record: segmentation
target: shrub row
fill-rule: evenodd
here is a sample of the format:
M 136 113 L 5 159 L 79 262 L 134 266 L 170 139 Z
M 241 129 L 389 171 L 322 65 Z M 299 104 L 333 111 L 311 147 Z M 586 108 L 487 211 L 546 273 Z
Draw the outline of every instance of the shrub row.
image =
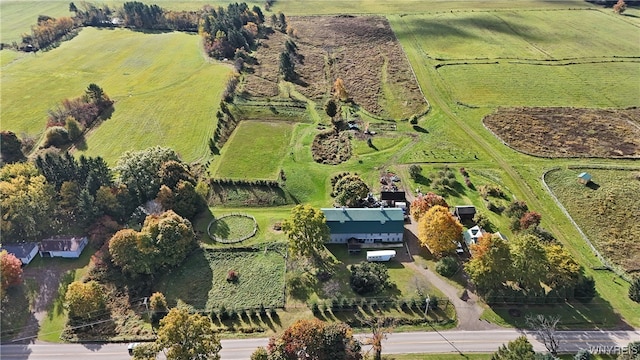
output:
M 225 179 L 215 178 L 210 178 L 210 185 L 213 186 L 215 185 L 220 186 L 261 186 L 271 188 L 279 188 L 280 186 L 277 180 L 255 180 L 235 179 L 231 179 L 223 178 Z

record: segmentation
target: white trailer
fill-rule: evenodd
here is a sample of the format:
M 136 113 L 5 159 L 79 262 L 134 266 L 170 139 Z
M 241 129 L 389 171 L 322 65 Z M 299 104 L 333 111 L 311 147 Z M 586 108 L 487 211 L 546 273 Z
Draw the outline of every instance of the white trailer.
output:
M 396 255 L 396 251 L 394 250 L 379 250 L 377 251 L 367 251 L 367 261 L 372 262 L 381 262 L 388 261 Z

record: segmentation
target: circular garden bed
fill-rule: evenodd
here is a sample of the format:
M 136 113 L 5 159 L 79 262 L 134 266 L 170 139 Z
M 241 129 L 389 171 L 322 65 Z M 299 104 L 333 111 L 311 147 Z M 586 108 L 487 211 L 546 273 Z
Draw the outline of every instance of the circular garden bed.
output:
M 229 244 L 241 242 L 254 236 L 257 231 L 257 222 L 253 216 L 242 214 L 228 214 L 215 219 L 210 222 L 207 228 L 207 232 L 210 238 L 217 242 Z

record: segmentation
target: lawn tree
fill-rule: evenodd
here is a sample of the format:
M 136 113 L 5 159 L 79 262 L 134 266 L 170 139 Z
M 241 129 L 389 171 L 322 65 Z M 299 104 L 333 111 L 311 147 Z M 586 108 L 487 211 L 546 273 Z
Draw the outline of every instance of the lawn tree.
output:
M 262 347 L 258 347 L 250 356 L 250 360 L 269 360 L 269 354 L 266 348 Z
M 631 285 L 628 292 L 628 295 L 631 300 L 635 302 L 640 303 L 640 276 L 637 276 L 632 279 Z
M 159 172 L 160 183 L 172 189 L 176 189 L 178 185 L 181 181 L 184 181 L 194 185 L 197 183 L 189 168 L 187 165 L 179 161 L 173 160 L 169 160 L 169 161 L 162 163 L 160 167 Z
M 537 336 L 539 341 L 543 343 L 545 347 L 552 355 L 556 356 L 559 345 L 557 334 L 556 332 L 557 326 L 560 320 L 560 316 L 552 315 L 547 316 L 543 314 L 534 315 L 530 315 L 526 317 L 526 324 L 534 331 Z
M 369 193 L 369 188 L 363 180 L 358 175 L 350 174 L 339 179 L 335 184 L 333 188 L 333 193 L 338 204 L 343 206 L 354 207 L 360 205 L 361 201 L 367 197 Z
M 185 258 L 188 253 L 196 246 L 195 237 L 191 223 L 170 210 L 158 215 L 151 215 L 147 217 L 141 230 L 141 234 L 150 236 L 154 248 L 155 257 L 154 257 L 156 269 L 164 266 L 173 267 L 179 265 Z
M 532 345 L 525 336 L 521 336 L 516 339 L 510 342 L 506 345 L 502 345 L 497 352 L 492 355 L 491 360 L 535 360 L 536 358 L 534 350 Z
M 350 269 L 351 273 L 350 278 L 350 285 L 354 292 L 361 295 L 380 292 L 387 286 L 389 277 L 387 267 L 379 263 L 363 262 L 363 263 L 351 265 Z
M 283 221 L 282 226 L 283 232 L 287 235 L 289 242 L 289 249 L 294 254 L 307 257 L 312 256 L 316 256 L 322 251 L 325 242 L 329 240 L 330 233 L 323 212 L 308 205 L 298 205 L 291 210 L 291 217 Z
M 480 293 L 485 294 L 493 290 L 498 290 L 502 288 L 507 280 L 511 278 L 512 264 L 511 255 L 508 243 L 506 241 L 495 236 L 484 236 L 479 239 L 478 245 L 471 245 L 472 256 L 471 260 L 465 264 L 465 269 Z
M 510 246 L 511 256 L 513 263 L 513 276 L 518 285 L 525 290 L 538 290 L 541 286 L 540 284 L 544 279 L 548 272 L 549 265 L 544 247 L 538 238 L 531 234 L 517 236 L 510 241 Z
M 127 151 L 120 157 L 115 168 L 119 175 L 121 183 L 125 184 L 129 190 L 134 196 L 138 204 L 142 204 L 148 200 L 155 198 L 161 185 L 161 181 L 160 170 L 163 164 L 168 161 L 179 161 L 178 155 L 172 149 L 156 146 L 139 151 Z
M 4 239 L 36 239 L 49 229 L 52 221 L 55 191 L 45 178 L 32 163 L 15 163 L 6 165 L 0 169 L 0 212 L 2 216 L 0 220 L 0 230 Z
M 161 321 L 157 334 L 156 345 L 158 349 L 165 350 L 167 360 L 220 360 L 219 352 L 221 348 L 220 340 L 212 326 L 212 322 L 208 317 L 198 314 L 189 314 L 188 309 L 173 308 L 169 312 Z
M 371 350 L 373 351 L 375 360 L 381 360 L 382 358 L 381 354 L 382 350 L 382 342 L 386 339 L 388 334 L 392 333 L 395 326 L 393 318 L 388 318 L 380 316 L 377 316 L 362 320 L 363 325 L 370 329 L 371 335 L 365 339 L 364 344 L 372 346 Z
M 166 298 L 163 293 L 159 292 L 154 292 L 149 299 L 149 310 L 151 313 L 151 319 L 153 323 L 157 324 L 161 318 L 165 316 L 168 311 L 168 307 L 167 303 Z
M 361 346 L 357 339 L 354 338 L 352 330 L 347 324 L 341 323 L 334 323 L 328 324 L 317 319 L 307 320 L 306 319 L 297 321 L 284 331 L 280 337 L 272 337 L 267 347 L 268 359 L 317 359 L 358 360 L 362 359 L 362 355 L 360 354 Z
M 103 288 L 99 283 L 92 281 L 85 283 L 74 281 L 69 285 L 65 294 L 65 304 L 68 310 L 70 319 L 81 320 L 87 320 L 101 316 L 106 307 L 106 299 Z
M 412 164 L 409 168 L 409 172 L 410 176 L 414 181 L 420 178 L 420 177 L 422 173 L 422 168 L 421 166 L 416 164 Z
M 616 4 L 613 7 L 614 12 L 618 14 L 622 14 L 626 11 L 627 5 L 625 1 L 623 0 L 618 0 Z
M 443 197 L 432 192 L 428 192 L 427 194 L 421 195 L 415 198 L 412 202 L 410 207 L 410 211 L 412 216 L 415 221 L 419 221 L 422 216 L 430 209 L 434 206 L 438 205 L 443 207 L 448 208 L 448 205 Z
M 421 218 L 418 223 L 418 237 L 422 245 L 428 248 L 438 258 L 454 252 L 457 246 L 458 241 L 460 241 L 463 227 L 456 218 L 454 218 L 446 207 L 436 205 L 429 209 Z
M 8 253 L 5 249 L 0 252 L 0 301 L 1 301 L 7 289 L 12 286 L 20 285 L 22 282 L 22 277 L 23 271 L 21 266 L 22 262 L 12 254 Z
M 520 230 L 524 230 L 528 229 L 532 227 L 534 228 L 538 227 L 541 221 L 541 215 L 538 213 L 534 211 L 527 211 L 520 219 Z
M 571 255 L 563 246 L 556 244 L 545 246 L 546 257 L 549 264 L 549 270 L 546 276 L 545 283 L 554 289 L 562 286 L 573 287 L 578 281 L 582 273 L 582 267 L 575 261 Z
M 575 285 L 574 290 L 574 298 L 581 302 L 586 303 L 591 301 L 595 297 L 597 292 L 595 286 L 595 280 L 590 276 L 586 276 L 583 274 L 580 278 Z
M 109 253 L 114 264 L 122 269 L 122 271 L 134 276 L 142 274 L 149 275 L 155 271 L 155 265 L 154 260 L 156 251 L 149 236 L 144 236 L 132 229 L 123 229 L 114 234 L 109 243 Z

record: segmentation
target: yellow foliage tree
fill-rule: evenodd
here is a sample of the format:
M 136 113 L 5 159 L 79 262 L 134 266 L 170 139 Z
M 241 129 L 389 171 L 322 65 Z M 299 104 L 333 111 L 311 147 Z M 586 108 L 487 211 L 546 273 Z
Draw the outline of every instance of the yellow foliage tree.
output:
M 342 101 L 344 101 L 348 100 L 348 94 L 345 87 L 344 82 L 341 78 L 337 78 L 334 84 L 335 96 Z
M 65 296 L 65 302 L 69 312 L 69 317 L 74 318 L 90 319 L 100 316 L 105 308 L 105 296 L 102 287 L 96 281 L 91 281 L 84 283 L 77 281 L 73 281 L 68 287 Z
M 428 247 L 431 252 L 437 257 L 441 257 L 447 254 L 454 253 L 457 246 L 457 242 L 461 240 L 462 232 L 463 227 L 456 218 L 454 218 L 446 207 L 437 205 L 430 208 L 421 218 L 418 224 L 418 236 L 420 241 L 423 246 Z

